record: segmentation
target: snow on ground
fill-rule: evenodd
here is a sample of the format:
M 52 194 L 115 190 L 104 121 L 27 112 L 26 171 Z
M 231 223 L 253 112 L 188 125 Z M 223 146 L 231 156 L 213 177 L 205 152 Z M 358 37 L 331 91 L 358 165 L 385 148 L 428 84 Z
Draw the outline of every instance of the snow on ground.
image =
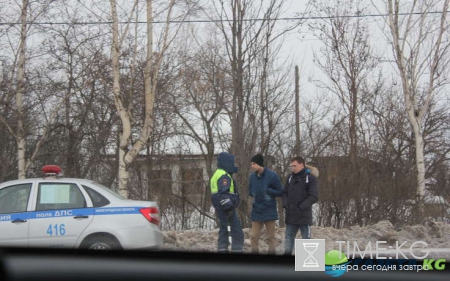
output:
M 424 248 L 430 252 L 427 258 L 443 258 L 450 259 L 450 225 L 437 222 L 433 222 L 426 226 L 421 225 L 407 226 L 396 228 L 388 221 L 381 221 L 374 225 L 362 227 L 357 226 L 341 229 L 337 229 L 329 227 L 321 227 L 313 226 L 311 229 L 311 238 L 316 239 L 326 239 L 326 251 L 334 249 L 339 250 L 339 245 L 334 241 L 349 241 L 350 251 L 352 254 L 355 243 L 362 252 L 371 241 L 372 252 L 375 247 L 376 241 L 388 241 L 378 246 L 381 248 L 386 248 L 386 257 L 389 252 L 394 253 L 390 248 L 395 248 L 396 244 L 401 245 L 401 248 L 407 258 L 413 258 L 410 254 L 410 248 L 413 243 L 417 241 L 422 241 L 428 244 L 426 246 L 420 243 L 414 245 L 413 249 L 416 256 L 422 256 L 424 255 L 420 248 Z M 164 240 L 163 249 L 167 250 L 209 252 L 216 251 L 217 247 L 217 239 L 218 229 L 214 229 L 209 231 L 196 231 L 192 230 L 178 231 L 164 231 Z M 277 254 L 283 254 L 285 228 L 277 228 L 276 232 Z M 244 253 L 250 253 L 250 229 L 246 228 L 244 231 L 245 238 L 244 245 Z M 265 240 L 267 235 L 264 228 L 260 240 L 260 253 L 266 253 L 268 246 Z M 297 238 L 301 238 L 298 233 Z M 397 258 L 403 258 L 401 255 Z

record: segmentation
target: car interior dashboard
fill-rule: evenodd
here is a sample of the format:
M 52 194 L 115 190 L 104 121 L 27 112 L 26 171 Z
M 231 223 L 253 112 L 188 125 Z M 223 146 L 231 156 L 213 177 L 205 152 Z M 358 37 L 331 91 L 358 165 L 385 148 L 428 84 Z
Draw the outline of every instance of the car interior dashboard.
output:
M 13 281 L 33 281 L 38 280 L 53 281 L 86 280 L 175 280 L 179 281 L 190 280 L 212 280 L 216 281 L 253 280 L 325 280 L 336 279 L 323 272 L 303 272 L 295 271 L 295 256 L 208 253 L 165 251 L 98 251 L 59 249 L 29 248 L 0 248 L 0 280 Z M 448 280 L 450 271 L 429 271 L 425 272 L 387 271 L 359 271 L 347 272 L 336 280 L 381 280 L 385 281 L 394 280 Z M 446 269 L 450 267 L 447 262 Z

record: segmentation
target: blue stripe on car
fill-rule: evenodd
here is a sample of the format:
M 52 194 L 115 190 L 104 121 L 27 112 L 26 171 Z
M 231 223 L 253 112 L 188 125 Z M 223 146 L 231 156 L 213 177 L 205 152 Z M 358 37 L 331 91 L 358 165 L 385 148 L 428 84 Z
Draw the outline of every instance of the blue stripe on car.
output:
M 5 214 L 0 214 L 0 222 L 3 221 L 25 220 L 36 219 L 50 218 L 61 217 L 74 217 L 80 215 L 84 216 L 95 215 L 115 215 L 136 214 L 140 214 L 139 209 L 144 208 L 145 207 L 138 207 L 134 206 L 132 207 L 117 207 L 95 208 L 71 209 L 62 210 L 58 210 L 36 211 L 19 213 Z

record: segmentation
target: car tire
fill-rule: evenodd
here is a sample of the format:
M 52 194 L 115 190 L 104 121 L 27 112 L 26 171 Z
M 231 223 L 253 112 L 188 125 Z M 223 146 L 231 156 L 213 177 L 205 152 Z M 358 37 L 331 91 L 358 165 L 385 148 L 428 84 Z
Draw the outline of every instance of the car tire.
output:
M 113 239 L 109 237 L 105 236 L 96 236 L 91 238 L 90 238 L 86 241 L 85 242 L 81 248 L 89 250 L 116 250 L 120 249 L 120 247 L 117 242 Z

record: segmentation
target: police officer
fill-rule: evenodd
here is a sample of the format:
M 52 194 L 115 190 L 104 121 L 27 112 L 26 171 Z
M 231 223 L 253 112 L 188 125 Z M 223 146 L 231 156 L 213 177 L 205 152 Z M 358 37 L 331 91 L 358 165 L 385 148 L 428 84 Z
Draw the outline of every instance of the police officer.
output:
M 218 237 L 218 252 L 228 252 L 229 243 L 228 238 L 228 231 L 227 226 L 230 225 L 232 241 L 231 250 L 233 252 L 242 252 L 244 239 L 243 230 L 235 209 L 239 204 L 239 196 L 237 192 L 236 184 L 232 177 L 232 173 L 237 173 L 238 169 L 235 165 L 235 156 L 227 152 L 223 152 L 219 154 L 217 161 L 217 168 L 210 181 L 212 197 L 212 203 L 220 222 L 220 227 Z

